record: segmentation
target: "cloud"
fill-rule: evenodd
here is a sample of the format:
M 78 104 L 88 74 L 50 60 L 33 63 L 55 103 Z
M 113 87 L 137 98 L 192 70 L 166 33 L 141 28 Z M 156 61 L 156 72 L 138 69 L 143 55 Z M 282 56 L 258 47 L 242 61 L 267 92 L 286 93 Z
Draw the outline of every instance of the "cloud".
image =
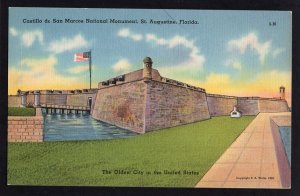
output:
M 247 48 L 249 48 L 254 50 L 258 53 L 261 64 L 264 64 L 266 56 L 267 56 L 270 51 L 271 45 L 271 41 L 261 42 L 258 41 L 258 38 L 256 34 L 254 33 L 249 33 L 249 34 L 243 37 L 236 39 L 230 40 L 227 45 L 227 46 L 230 52 L 231 51 L 237 50 L 240 54 L 244 54 Z
M 62 37 L 60 40 L 57 40 L 50 42 L 47 50 L 56 53 L 61 53 L 63 52 L 72 50 L 81 48 L 85 48 L 89 46 L 89 44 L 81 34 L 78 34 L 71 38 Z
M 129 38 L 136 42 L 137 41 L 141 41 L 143 38 L 144 37 L 140 34 L 139 34 L 132 32 L 127 28 L 122 28 L 124 29 L 120 29 L 117 34 L 119 36 L 125 38 Z
M 68 72 L 73 74 L 77 74 L 85 72 L 89 72 L 89 65 L 80 65 L 78 66 L 72 67 L 67 70 Z M 92 70 L 94 70 L 95 66 L 92 66 Z
M 11 27 L 9 29 L 9 34 L 13 36 L 17 36 L 18 35 L 18 31 L 15 29 L 17 28 Z
M 272 53 L 272 57 L 275 58 L 280 54 L 284 52 L 286 50 L 283 48 L 279 48 L 275 49 Z
M 63 75 L 56 70 L 56 66 L 58 62 L 57 58 L 52 55 L 45 58 L 37 58 L 39 59 L 31 58 L 26 58 L 21 61 L 19 66 L 9 67 L 8 74 L 8 88 L 10 94 L 15 94 L 18 89 L 25 90 L 33 90 L 38 89 L 42 90 L 49 89 L 69 89 L 88 88 L 88 79 L 84 82 L 81 76 L 67 76 Z
M 193 75 L 201 71 L 205 62 L 205 57 L 195 45 L 193 40 L 190 40 L 183 36 L 177 35 L 174 36 L 169 39 L 166 39 L 158 36 L 154 34 L 146 34 L 146 42 L 152 43 L 157 45 L 160 46 L 165 46 L 169 48 L 174 50 L 175 47 L 181 46 L 186 49 L 190 50 L 188 57 L 186 58 L 181 62 L 175 65 L 171 65 L 163 67 L 160 68 L 160 72 L 164 75 L 170 77 L 177 77 L 178 79 L 182 79 L 182 73 L 185 73 L 189 75 Z M 172 70 L 171 72 L 169 71 Z
M 199 48 L 195 45 L 194 41 L 189 39 L 184 36 L 176 35 L 168 39 L 162 37 L 156 36 L 158 35 L 152 33 L 148 33 L 144 35 L 135 33 L 128 28 L 124 28 L 118 31 L 118 36 L 125 38 L 129 38 L 135 41 L 139 41 L 143 39 L 147 43 L 158 46 L 163 46 L 168 48 L 174 52 L 180 54 L 181 50 L 187 49 L 190 51 L 188 56 L 182 56 L 182 61 L 177 64 L 167 65 L 159 68 L 161 74 L 167 77 L 171 77 L 179 79 L 185 79 L 188 77 L 194 76 L 200 72 L 203 68 L 206 59 L 204 55 L 200 53 Z
M 127 59 L 121 59 L 112 66 L 114 71 L 117 73 L 125 73 L 130 71 L 132 67 L 132 66 Z
M 162 38 L 158 38 L 155 34 L 146 34 L 146 41 L 148 42 L 152 42 L 158 45 L 166 45 L 168 44 L 166 39 Z
M 41 30 L 35 30 L 33 31 L 26 31 L 22 33 L 21 37 L 21 41 L 22 45 L 23 45 L 28 48 L 28 47 L 32 46 L 35 41 L 36 41 L 42 45 L 43 45 L 44 38 L 43 33 Z
M 48 73 L 53 72 L 54 68 L 54 66 L 57 62 L 57 58 L 53 56 L 49 56 L 48 58 L 44 59 L 40 59 L 28 58 L 22 59 L 20 64 L 25 68 L 28 70 L 31 70 L 33 73 L 38 74 L 43 74 L 41 75 Z
M 234 59 L 227 59 L 225 62 L 225 66 L 231 67 L 240 71 L 242 69 L 242 65 L 240 61 L 238 59 L 232 58 Z

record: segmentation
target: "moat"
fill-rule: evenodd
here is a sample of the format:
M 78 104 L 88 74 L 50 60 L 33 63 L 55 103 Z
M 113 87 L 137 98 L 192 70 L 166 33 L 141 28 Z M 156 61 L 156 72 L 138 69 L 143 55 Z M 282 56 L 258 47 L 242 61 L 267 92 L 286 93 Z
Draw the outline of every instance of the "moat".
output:
M 86 140 L 108 139 L 121 138 L 126 138 L 131 137 L 137 135 L 137 134 L 131 131 L 119 128 L 113 125 L 108 124 L 100 121 L 95 120 L 88 114 L 80 114 L 82 113 L 77 114 L 71 113 L 73 114 L 47 114 L 43 110 L 44 122 L 44 141 L 63 141 Z

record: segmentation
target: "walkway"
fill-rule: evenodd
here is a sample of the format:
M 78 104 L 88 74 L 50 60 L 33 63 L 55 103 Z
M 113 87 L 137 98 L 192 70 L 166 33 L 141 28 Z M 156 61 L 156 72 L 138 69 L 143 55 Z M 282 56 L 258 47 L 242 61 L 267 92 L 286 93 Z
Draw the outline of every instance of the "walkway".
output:
M 197 187 L 229 188 L 285 188 L 280 177 L 279 165 L 276 153 L 270 120 L 270 117 L 277 124 L 288 126 L 291 126 L 291 112 L 285 112 L 283 113 L 260 113 L 250 124 L 225 152 L 210 169 L 196 186 Z

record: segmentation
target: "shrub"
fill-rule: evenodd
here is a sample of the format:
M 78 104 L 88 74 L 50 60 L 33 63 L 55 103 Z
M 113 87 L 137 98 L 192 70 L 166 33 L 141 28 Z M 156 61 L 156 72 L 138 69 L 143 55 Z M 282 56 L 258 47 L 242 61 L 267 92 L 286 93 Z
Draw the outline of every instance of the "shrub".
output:
M 13 107 L 9 107 L 8 110 L 8 116 L 35 116 L 36 114 L 35 108 L 27 108 Z

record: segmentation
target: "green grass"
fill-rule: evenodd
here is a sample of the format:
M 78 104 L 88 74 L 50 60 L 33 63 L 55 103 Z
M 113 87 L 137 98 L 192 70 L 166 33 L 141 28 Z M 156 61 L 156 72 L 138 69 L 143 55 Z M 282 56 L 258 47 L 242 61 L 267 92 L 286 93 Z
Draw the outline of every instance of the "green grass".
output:
M 12 107 L 8 107 L 8 116 L 35 116 L 35 108 L 28 108 Z
M 149 187 L 194 187 L 197 183 L 221 155 L 240 134 L 254 118 L 254 116 L 245 116 L 239 119 L 235 119 L 228 117 L 216 117 L 209 120 L 148 133 L 131 138 L 123 139 L 84 141 L 62 142 L 26 143 L 10 143 L 8 146 L 8 184 L 31 185 L 71 185 L 94 186 L 134 186 L 138 187 L 142 186 Z M 130 174 L 113 174 L 114 170 L 122 170 L 131 171 L 136 170 L 143 171 L 144 175 Z M 180 171 L 180 175 L 176 175 L 154 174 L 154 170 L 163 172 L 163 170 L 171 170 Z M 198 175 L 183 175 L 183 170 L 193 171 Z M 103 174 L 102 170 L 112 170 L 112 174 Z M 149 171 L 151 174 L 144 174 Z

